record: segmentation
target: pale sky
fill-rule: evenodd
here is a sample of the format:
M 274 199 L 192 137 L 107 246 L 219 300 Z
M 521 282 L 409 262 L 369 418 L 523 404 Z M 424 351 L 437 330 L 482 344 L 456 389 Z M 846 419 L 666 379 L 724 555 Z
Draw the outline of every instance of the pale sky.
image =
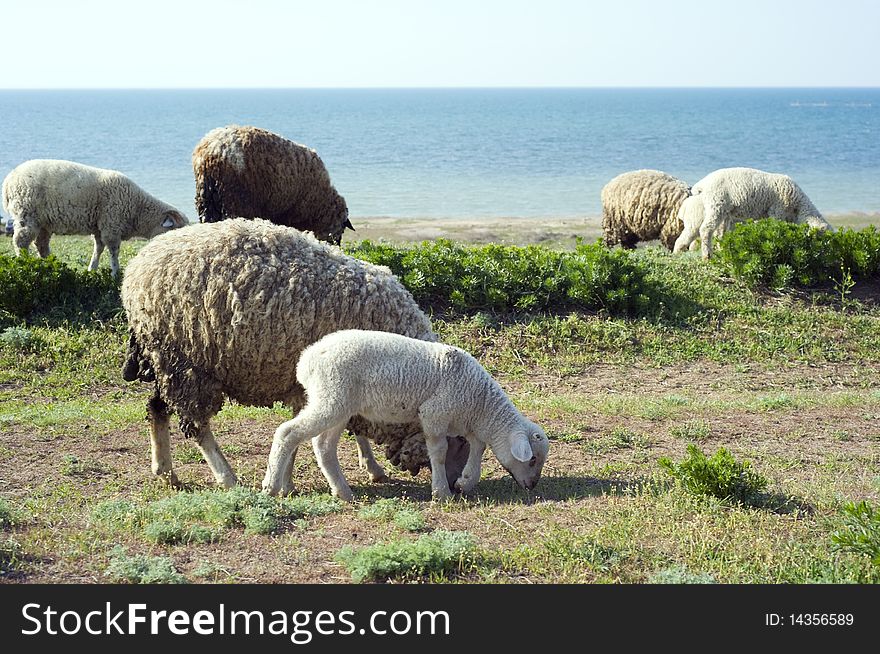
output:
M 0 0 L 0 88 L 388 87 L 593 86 L 880 86 L 880 2 L 873 0 L 608 0 L 231 0 Z

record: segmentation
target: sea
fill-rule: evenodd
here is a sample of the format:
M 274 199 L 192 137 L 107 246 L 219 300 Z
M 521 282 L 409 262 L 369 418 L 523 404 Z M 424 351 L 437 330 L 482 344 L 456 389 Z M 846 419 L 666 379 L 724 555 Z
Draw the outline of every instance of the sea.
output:
M 215 127 L 233 124 L 260 126 L 318 150 L 338 191 L 346 198 L 352 219 L 379 217 L 410 218 L 589 218 L 601 215 L 600 190 L 616 174 L 642 168 L 661 169 L 692 184 L 711 171 L 728 166 L 748 166 L 791 175 L 825 215 L 880 212 L 880 88 L 674 89 L 559 89 L 410 89 L 84 90 L 0 91 L 0 178 L 24 160 L 39 158 L 67 159 L 124 172 L 142 187 L 196 219 L 191 153 L 199 138 Z

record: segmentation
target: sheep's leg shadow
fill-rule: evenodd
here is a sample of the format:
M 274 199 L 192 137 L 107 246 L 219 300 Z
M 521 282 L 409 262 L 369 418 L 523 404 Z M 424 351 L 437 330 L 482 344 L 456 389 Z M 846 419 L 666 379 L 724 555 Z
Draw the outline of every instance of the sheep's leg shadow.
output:
M 173 470 L 172 463 L 170 441 L 170 420 L 166 404 L 156 391 L 148 402 L 147 407 L 148 420 L 150 424 L 151 450 L 151 456 L 152 460 L 151 467 L 153 474 L 164 479 L 172 486 L 179 487 L 180 483 Z
M 355 438 L 357 446 L 358 452 L 359 467 L 368 471 L 373 482 L 378 483 L 387 482 L 389 478 L 383 468 L 375 458 L 368 438 L 355 434 Z
M 320 468 L 330 486 L 333 496 L 347 502 L 352 502 L 353 494 L 339 463 L 338 456 L 338 443 L 347 423 L 343 422 L 321 433 L 312 439 L 312 444 L 315 455 Z

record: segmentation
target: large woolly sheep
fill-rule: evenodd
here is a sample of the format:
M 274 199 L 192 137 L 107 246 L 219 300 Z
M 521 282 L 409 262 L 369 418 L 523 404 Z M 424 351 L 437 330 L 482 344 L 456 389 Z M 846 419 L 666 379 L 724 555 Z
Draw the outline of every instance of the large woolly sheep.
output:
M 674 252 L 680 252 L 692 245 L 699 235 L 703 259 L 711 258 L 713 236 L 731 228 L 734 223 L 752 218 L 757 219 L 769 217 L 788 222 L 804 223 L 819 229 L 831 229 L 829 225 L 801 188 L 787 175 L 766 172 L 752 168 L 739 167 L 720 169 L 710 173 L 692 187 L 693 200 L 682 205 L 679 216 L 684 228 L 675 243 Z
M 13 242 L 16 254 L 20 254 L 35 240 L 39 256 L 46 257 L 49 253 L 49 241 L 52 234 L 92 234 L 95 248 L 88 269 L 95 270 L 105 246 L 109 249 L 112 275 L 117 276 L 119 271 L 119 250 L 121 241 L 134 237 L 150 238 L 187 224 L 187 218 L 172 206 L 159 200 L 142 189 L 122 173 L 62 160 L 31 160 L 20 164 L 4 178 L 2 190 L 4 208 L 14 222 Z
M 315 151 L 269 131 L 254 127 L 233 125 L 212 130 L 197 144 L 193 152 L 192 161 L 196 184 L 196 207 L 202 222 L 212 222 L 235 217 L 267 219 L 274 223 L 313 232 L 318 239 L 338 245 L 346 228 L 353 228 L 348 218 L 348 210 L 344 199 L 333 186 L 323 162 Z
M 261 220 L 231 219 L 212 224 L 199 224 L 152 239 L 129 263 L 120 292 L 130 325 L 129 351 L 122 377 L 151 382 L 156 386 L 147 407 L 151 430 L 152 472 L 174 482 L 170 452 L 169 411 L 177 412 L 184 435 L 195 438 L 218 483 L 228 487 L 237 480 L 211 434 L 210 421 L 227 398 L 249 405 L 270 406 L 279 400 L 298 412 L 306 400 L 294 374 L 301 351 L 325 335 L 343 329 L 359 328 L 393 332 L 428 341 L 436 341 L 429 320 L 389 269 L 359 261 L 305 233 Z M 401 425 L 381 425 L 358 417 L 347 425 L 353 432 L 385 445 L 390 462 L 415 474 L 429 463 L 423 435 L 417 422 Z M 469 452 L 466 440 L 452 438 L 446 470 L 453 484 L 464 467 Z
M 354 415 L 391 424 L 419 422 L 424 433 L 431 465 L 433 498 L 443 499 L 451 495 L 445 468 L 448 435 L 464 435 L 470 446 L 470 456 L 462 474 L 455 482 L 456 489 L 469 493 L 479 480 L 482 455 L 487 445 L 521 487 L 531 489 L 536 485 L 549 450 L 549 442 L 542 429 L 522 415 L 514 406 L 499 385 L 475 359 L 462 349 L 436 342 L 427 342 L 392 333 L 363 330 L 344 330 L 328 335 L 303 351 L 295 373 L 308 398 L 305 406 L 295 418 L 280 425 L 275 434 L 262 489 L 271 494 L 290 493 L 290 455 L 304 440 L 311 439 L 320 466 L 335 496 L 350 501 L 353 497 L 335 455 L 340 435 Z
M 686 183 L 662 171 L 645 169 L 623 173 L 606 184 L 601 191 L 604 241 L 609 247 L 618 244 L 627 249 L 634 248 L 637 242 L 659 239 L 664 246 L 671 250 L 682 229 L 677 214 L 682 201 L 689 196 L 690 191 Z

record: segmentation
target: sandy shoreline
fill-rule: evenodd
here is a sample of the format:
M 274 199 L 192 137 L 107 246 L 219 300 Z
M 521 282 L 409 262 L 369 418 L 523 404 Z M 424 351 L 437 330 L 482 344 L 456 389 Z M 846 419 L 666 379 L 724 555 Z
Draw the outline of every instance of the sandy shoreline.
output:
M 541 244 L 556 247 L 573 247 L 578 237 L 592 242 L 601 236 L 601 216 L 591 216 L 579 218 L 419 218 L 365 217 L 351 219 L 357 231 L 346 233 L 345 240 L 383 240 L 391 242 L 417 242 L 442 238 L 472 243 Z M 880 212 L 870 213 L 854 213 L 825 216 L 834 226 L 860 229 L 872 224 L 880 226 Z

